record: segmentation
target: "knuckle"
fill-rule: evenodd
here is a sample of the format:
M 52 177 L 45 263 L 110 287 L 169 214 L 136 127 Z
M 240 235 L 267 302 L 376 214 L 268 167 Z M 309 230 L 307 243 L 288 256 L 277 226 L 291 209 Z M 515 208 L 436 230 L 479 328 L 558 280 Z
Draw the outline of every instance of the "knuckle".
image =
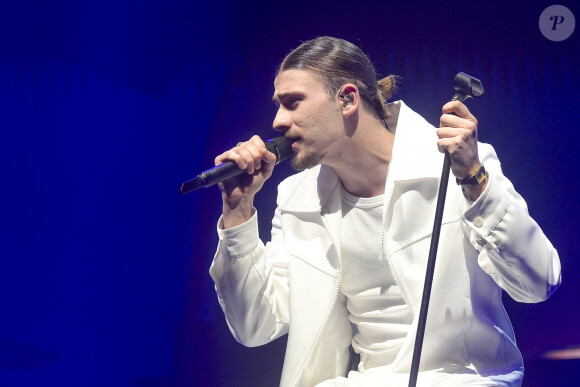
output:
M 218 165 L 223 163 L 228 157 L 228 155 L 229 151 L 221 154 L 216 157 L 215 156 L 214 163 L 216 165 Z

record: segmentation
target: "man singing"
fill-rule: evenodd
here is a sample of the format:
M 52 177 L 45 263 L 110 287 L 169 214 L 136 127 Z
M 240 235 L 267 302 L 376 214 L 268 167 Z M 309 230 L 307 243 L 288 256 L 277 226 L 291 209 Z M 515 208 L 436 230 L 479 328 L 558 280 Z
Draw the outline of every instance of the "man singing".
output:
M 288 333 L 287 348 L 281 380 L 281 386 L 404 386 L 408 383 L 444 151 L 451 155 L 453 176 L 448 187 L 420 368 L 418 386 L 520 386 L 523 378 L 523 364 L 511 324 L 501 302 L 502 288 L 517 302 L 537 302 L 547 299 L 560 284 L 559 255 L 528 213 L 526 203 L 503 174 L 493 147 L 477 142 L 477 120 L 460 101 L 444 104 L 438 130 L 400 101 L 387 103 L 395 88 L 394 76 L 379 80 L 367 56 L 355 45 L 340 39 L 322 37 L 303 43 L 285 58 L 277 72 L 273 99 L 278 109 L 272 126 L 292 142 L 292 165 L 300 172 L 284 180 L 279 186 L 270 242 L 263 244 L 258 235 L 258 215 L 252 204 L 255 196 L 272 173 L 276 159 L 257 135 L 215 158 L 216 165 L 231 160 L 246 173 L 220 184 L 224 212 L 218 223 L 219 243 L 210 271 L 229 327 L 236 340 L 247 346 L 260 346 Z

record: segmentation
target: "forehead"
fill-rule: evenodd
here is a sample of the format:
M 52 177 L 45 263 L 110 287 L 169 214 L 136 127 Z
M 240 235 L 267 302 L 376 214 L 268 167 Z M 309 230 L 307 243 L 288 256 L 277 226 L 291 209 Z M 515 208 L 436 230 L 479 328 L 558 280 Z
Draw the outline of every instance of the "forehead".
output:
M 284 95 L 291 93 L 299 93 L 303 94 L 321 92 L 325 92 L 323 83 L 314 75 L 308 71 L 292 69 L 280 72 L 276 77 L 274 81 L 275 92 L 273 98 L 275 100 Z

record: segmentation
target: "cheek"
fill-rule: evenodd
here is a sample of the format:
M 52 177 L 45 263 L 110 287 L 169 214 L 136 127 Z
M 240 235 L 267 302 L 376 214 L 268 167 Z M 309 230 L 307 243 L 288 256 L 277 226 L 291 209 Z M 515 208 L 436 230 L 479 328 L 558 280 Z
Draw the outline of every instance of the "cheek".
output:
M 316 115 L 309 112 L 299 114 L 295 114 L 293 117 L 293 126 L 300 131 L 300 135 L 310 135 L 314 131 L 315 131 L 317 126 L 316 121 Z
M 338 129 L 342 122 L 342 117 L 339 111 L 334 106 L 330 107 L 326 104 L 321 103 L 313 108 L 306 111 L 303 111 L 293 116 L 293 123 L 302 133 L 302 135 L 309 137 L 315 140 L 318 138 L 328 136 Z

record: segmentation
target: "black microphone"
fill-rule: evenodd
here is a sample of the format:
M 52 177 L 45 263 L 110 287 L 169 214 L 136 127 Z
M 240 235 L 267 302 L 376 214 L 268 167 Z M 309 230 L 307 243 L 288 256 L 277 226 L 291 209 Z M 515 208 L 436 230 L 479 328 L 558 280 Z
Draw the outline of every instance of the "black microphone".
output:
M 193 191 L 202 187 L 208 187 L 227 180 L 246 172 L 238 167 L 233 161 L 227 161 L 221 164 L 203 172 L 193 179 L 183 183 L 178 191 L 181 195 Z M 276 137 L 265 142 L 266 149 L 277 156 L 276 164 L 288 158 L 292 153 L 291 141 L 283 137 Z

